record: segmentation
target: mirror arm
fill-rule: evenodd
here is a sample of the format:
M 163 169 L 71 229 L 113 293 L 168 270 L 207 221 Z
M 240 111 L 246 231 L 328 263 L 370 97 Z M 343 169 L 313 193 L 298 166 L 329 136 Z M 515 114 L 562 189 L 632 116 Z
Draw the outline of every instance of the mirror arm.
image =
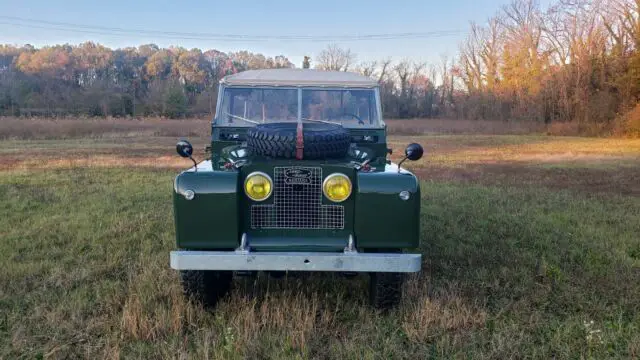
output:
M 401 165 L 409 158 L 406 156 L 398 163 L 398 173 L 400 173 L 401 169 Z
M 194 172 L 197 172 L 198 171 L 197 167 L 197 163 L 195 159 L 191 156 L 189 156 L 189 158 L 194 164 Z

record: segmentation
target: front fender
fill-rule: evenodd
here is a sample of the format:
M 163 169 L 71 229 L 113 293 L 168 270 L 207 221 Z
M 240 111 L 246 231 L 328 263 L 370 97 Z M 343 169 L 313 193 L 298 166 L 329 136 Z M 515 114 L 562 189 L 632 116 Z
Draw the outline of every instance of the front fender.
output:
M 178 248 L 189 249 L 232 249 L 238 246 L 240 237 L 239 206 L 237 193 L 238 185 L 238 172 L 208 171 L 186 171 L 176 177 L 174 185 L 174 213 L 176 232 L 176 240 Z M 184 195 L 188 189 L 195 193 L 193 200 L 187 200 Z
M 358 183 L 356 196 L 354 230 L 358 248 L 391 248 L 398 249 L 419 247 L 420 201 L 420 188 L 418 180 L 413 174 L 405 170 L 398 171 L 398 167 L 394 165 L 387 165 L 384 171 L 372 172 L 358 172 L 357 179 Z M 399 195 L 403 191 L 409 192 L 409 200 L 402 200 Z

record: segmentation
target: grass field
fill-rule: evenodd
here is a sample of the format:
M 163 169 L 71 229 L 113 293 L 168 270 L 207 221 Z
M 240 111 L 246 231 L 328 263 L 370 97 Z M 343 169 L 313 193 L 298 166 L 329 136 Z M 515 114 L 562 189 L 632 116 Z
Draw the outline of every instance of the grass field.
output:
M 477 359 L 517 358 L 564 359 L 640 358 L 640 140 L 597 139 L 527 135 L 392 135 L 394 159 L 411 140 L 424 144 L 427 154 L 420 162 L 409 164 L 422 178 L 422 234 L 423 272 L 407 281 L 403 306 L 388 314 L 377 313 L 366 306 L 366 277 L 348 279 L 331 275 L 295 276 L 275 280 L 263 275 L 254 280 L 236 279 L 234 292 L 211 314 L 183 300 L 177 274 L 168 267 L 168 252 L 175 247 L 171 198 L 173 176 L 189 163 L 173 155 L 177 127 L 166 128 L 148 126 L 135 130 L 92 129 L 73 135 L 33 136 L 4 128 L 0 150 L 0 358 L 13 359 L 53 358 L 306 359 L 472 358 Z M 205 128 L 202 136 L 191 137 L 200 156 L 207 140 Z

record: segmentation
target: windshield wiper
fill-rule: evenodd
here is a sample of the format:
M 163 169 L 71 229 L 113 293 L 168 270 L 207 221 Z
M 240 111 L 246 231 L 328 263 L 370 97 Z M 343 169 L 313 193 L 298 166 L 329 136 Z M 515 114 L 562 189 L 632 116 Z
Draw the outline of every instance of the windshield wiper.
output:
M 318 120 L 312 119 L 302 118 L 303 121 L 307 121 L 316 122 L 327 123 L 332 124 L 343 125 L 339 122 L 335 122 L 326 120 Z
M 227 112 L 224 113 L 224 114 L 235 119 L 243 120 L 244 121 L 254 124 L 260 124 L 260 122 L 244 118 L 239 116 L 233 115 Z

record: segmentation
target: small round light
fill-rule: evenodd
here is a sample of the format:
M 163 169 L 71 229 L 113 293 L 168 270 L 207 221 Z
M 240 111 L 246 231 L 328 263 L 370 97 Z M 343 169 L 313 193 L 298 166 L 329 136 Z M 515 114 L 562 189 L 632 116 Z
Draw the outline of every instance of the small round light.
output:
M 270 177 L 266 174 L 262 172 L 254 172 L 249 174 L 245 180 L 244 187 L 246 195 L 252 200 L 257 201 L 263 201 L 267 199 L 271 194 L 272 190 L 272 181 Z
M 352 191 L 352 185 L 350 179 L 346 175 L 339 173 L 335 173 L 330 175 L 324 180 L 323 185 L 323 192 L 326 197 L 330 200 L 334 202 L 341 202 L 346 200 L 350 195 Z
M 405 200 L 403 201 L 409 200 L 410 196 L 410 195 L 409 191 L 401 191 L 399 194 L 400 199 Z
M 186 190 L 183 192 L 183 196 L 184 196 L 186 200 L 193 200 L 195 196 L 195 192 L 192 190 Z

